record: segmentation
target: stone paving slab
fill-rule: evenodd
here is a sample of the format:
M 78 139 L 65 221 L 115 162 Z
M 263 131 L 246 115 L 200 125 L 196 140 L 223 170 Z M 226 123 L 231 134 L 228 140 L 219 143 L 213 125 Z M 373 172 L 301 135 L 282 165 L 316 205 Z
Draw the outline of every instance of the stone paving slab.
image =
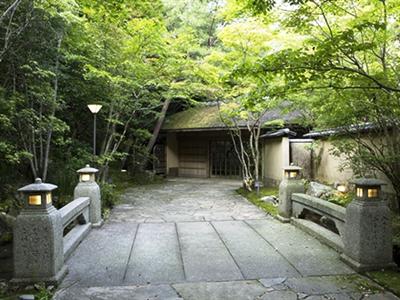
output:
M 232 255 L 244 275 L 245 279 L 254 279 L 271 277 L 273 278 L 281 276 L 288 277 L 293 277 L 300 276 L 300 273 L 295 270 L 278 252 L 245 223 L 240 221 L 227 221 L 223 222 L 214 222 L 212 223 Z
M 174 284 L 172 285 L 181 297 L 186 300 L 233 300 L 237 299 L 250 300 L 257 299 L 257 297 L 261 296 L 268 290 L 257 281 L 231 281 L 229 282 L 208 282 L 190 283 Z
M 175 300 L 182 299 L 170 285 L 147 285 L 143 286 L 131 286 L 99 287 L 91 287 L 87 288 L 81 287 L 75 287 L 58 291 L 54 297 L 55 300 L 110 300 L 114 299 L 123 300 Z
M 187 281 L 215 281 L 228 280 L 243 279 L 241 272 L 228 251 L 220 239 L 213 227 L 208 222 L 189 222 L 187 223 L 178 223 L 177 225 L 186 277 Z
M 131 255 L 131 257 L 124 282 L 131 284 L 159 283 L 180 282 L 185 280 L 182 262 L 180 254 L 179 245 L 177 237 L 176 226 L 174 223 L 151 224 L 143 223 L 139 225 Z
M 383 299 L 381 300 L 390 299 L 399 299 L 392 294 L 387 292 L 377 284 L 367 278 L 357 274 L 353 275 L 333 276 L 308 277 L 298 278 L 289 278 L 282 283 L 290 290 L 296 293 L 300 297 L 308 299 L 335 299 L 339 300 L 344 299 Z
M 248 224 L 265 239 L 298 270 L 304 276 L 330 275 L 347 274 L 351 274 L 356 273 L 341 260 L 338 253 L 327 246 L 322 244 L 316 239 L 297 228 L 289 224 L 283 224 L 275 220 L 249 220 L 245 222 Z
M 288 290 L 283 291 L 279 290 L 280 291 L 269 291 L 265 293 L 261 296 L 254 299 L 265 300 L 295 300 L 299 299 L 298 295 L 292 291 L 286 291 Z
M 296 293 L 303 294 L 312 295 L 331 294 L 350 293 L 356 291 L 362 285 L 359 281 L 349 276 L 345 277 L 339 276 L 325 276 L 321 277 L 316 277 L 294 278 L 289 278 L 283 283 Z M 372 287 L 373 287 L 379 291 L 379 287 L 371 283 Z
M 105 225 L 101 228 L 92 230 L 86 238 L 78 247 L 67 262 L 69 272 L 66 278 L 62 283 L 61 287 L 72 285 L 79 285 L 88 286 L 93 285 L 98 286 L 100 282 L 102 286 L 119 285 L 122 283 L 136 231 L 138 224 L 128 223 L 123 226 L 110 223 Z
M 164 184 L 159 184 L 149 185 L 128 189 L 122 197 L 123 203 L 115 207 L 111 214 L 111 221 L 116 222 L 181 222 L 244 219 L 261 219 L 266 217 L 266 214 L 239 195 L 234 190 L 240 186 L 240 181 L 234 180 L 205 180 L 177 179 L 175 180 L 169 180 Z
M 59 290 L 54 297 L 54 300 L 94 300 L 117 299 L 126 300 L 130 299 L 139 300 L 157 299 L 174 300 L 180 299 L 193 300 L 243 300 L 247 299 L 262 300 L 299 300 L 297 299 L 318 300 L 400 300 L 396 296 L 378 287 L 374 287 L 374 283 L 367 279 L 359 275 L 354 275 L 336 276 L 297 278 L 274 278 L 270 279 L 229 281 L 217 282 L 199 282 L 179 283 L 168 285 L 117 286 L 113 287 L 74 287 Z
M 293 226 L 276 221 L 235 193 L 238 183 L 233 181 L 187 180 L 178 179 L 163 185 L 146 186 L 128 190 L 125 202 L 114 209 L 110 218 L 102 228 L 92 230 L 66 263 L 70 271 L 56 295 L 54 300 L 94 299 L 201 299 L 339 299 L 399 299 L 381 289 L 370 290 L 371 282 L 364 286 L 365 278 L 356 274 L 339 259 L 339 254 Z

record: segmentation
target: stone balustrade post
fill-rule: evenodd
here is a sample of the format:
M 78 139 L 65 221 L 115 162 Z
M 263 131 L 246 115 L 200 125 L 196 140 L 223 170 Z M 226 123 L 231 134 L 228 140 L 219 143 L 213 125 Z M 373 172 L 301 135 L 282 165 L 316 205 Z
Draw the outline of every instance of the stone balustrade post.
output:
M 341 257 L 348 264 L 358 271 L 378 270 L 384 268 L 390 268 L 395 266 L 393 262 L 392 253 L 392 241 L 391 220 L 390 211 L 386 203 L 381 196 L 381 186 L 384 182 L 374 179 L 368 179 L 364 178 L 353 181 L 356 189 L 356 197 L 346 208 L 345 228 L 343 238 L 344 248 L 344 252 Z
M 95 182 L 95 175 L 98 171 L 97 169 L 93 168 L 87 165 L 85 167 L 77 171 L 79 175 L 79 182 L 74 191 L 74 198 L 85 197 L 89 197 L 90 199 L 89 216 L 89 220 L 92 224 L 93 227 L 100 227 L 103 223 L 101 212 L 101 196 L 100 189 L 99 185 Z
M 14 237 L 13 241 L 14 245 L 14 274 L 13 283 L 31 284 L 32 283 L 43 282 L 47 284 L 58 284 L 66 274 L 67 269 L 64 264 L 63 241 L 63 226 L 61 216 L 59 212 L 52 204 L 52 191 L 58 187 L 55 185 L 44 183 L 39 178 L 33 183 L 17 190 L 24 194 L 24 206 L 20 213 L 16 219 L 14 229 Z
M 279 195 L 278 214 L 277 218 L 282 222 L 289 222 L 292 214 L 292 204 L 291 195 L 294 193 L 304 193 L 305 191 L 304 185 L 301 179 L 300 173 L 301 169 L 300 167 L 292 165 L 284 168 L 284 176 L 279 186 Z

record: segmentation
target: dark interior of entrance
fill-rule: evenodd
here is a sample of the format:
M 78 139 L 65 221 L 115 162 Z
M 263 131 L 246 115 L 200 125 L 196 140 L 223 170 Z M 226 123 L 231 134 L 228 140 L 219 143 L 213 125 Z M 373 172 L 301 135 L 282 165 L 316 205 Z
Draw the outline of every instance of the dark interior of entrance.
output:
M 235 150 L 233 145 L 231 141 L 211 141 L 210 146 L 210 175 L 213 177 L 221 176 L 222 177 L 235 178 L 241 176 L 241 169 L 239 161 L 236 156 Z

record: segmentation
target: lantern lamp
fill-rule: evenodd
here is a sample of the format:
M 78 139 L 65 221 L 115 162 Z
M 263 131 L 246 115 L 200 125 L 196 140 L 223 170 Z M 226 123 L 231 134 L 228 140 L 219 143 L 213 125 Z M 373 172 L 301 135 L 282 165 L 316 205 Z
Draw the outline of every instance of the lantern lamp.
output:
M 336 187 L 337 191 L 341 192 L 342 193 L 346 193 L 348 190 L 347 186 L 344 184 L 338 184 Z
M 93 114 L 97 114 L 100 110 L 102 107 L 102 105 L 98 104 L 90 104 L 88 105 L 87 105 L 89 109 Z
M 78 170 L 77 172 L 79 175 L 79 182 L 74 190 L 74 198 L 86 197 L 90 197 L 89 215 L 89 219 L 93 227 L 98 227 L 102 225 L 103 221 L 101 215 L 101 194 L 99 185 L 95 182 L 95 175 L 98 171 L 98 169 L 90 167 L 91 166 L 87 164 L 84 168 Z
M 291 165 L 290 166 L 284 167 L 284 175 L 285 179 L 290 179 L 288 180 L 295 179 L 300 179 L 300 172 L 302 169 L 302 168 L 297 166 Z
M 284 172 L 284 176 L 283 180 L 279 183 L 279 193 L 278 214 L 277 218 L 282 222 L 290 222 L 292 215 L 292 197 L 291 199 L 293 193 L 304 193 L 304 184 L 301 178 L 301 174 L 300 172 L 302 168 L 298 166 L 291 165 L 283 168 Z
M 14 273 L 14 277 L 11 282 L 18 284 L 28 285 L 37 282 L 42 282 L 48 285 L 59 284 L 67 273 L 67 267 L 64 263 L 63 217 L 61 212 L 52 205 L 52 193 L 58 186 L 47 183 L 43 183 L 41 179 L 37 178 L 34 183 L 23 187 L 17 190 L 24 194 L 24 206 L 15 221 L 13 239 L 14 249 L 13 253 Z
M 384 181 L 372 178 L 360 178 L 352 181 L 355 184 L 356 200 L 379 200 L 381 190 L 381 186 L 386 184 Z
M 98 104 L 91 104 L 87 105 L 89 109 L 93 115 L 94 116 L 93 123 L 93 155 L 96 156 L 96 127 L 97 113 L 99 112 L 102 107 L 102 105 Z
M 21 188 L 18 191 L 23 193 L 25 195 L 24 208 L 29 209 L 33 209 L 37 208 L 41 209 L 45 209 L 52 205 L 52 191 L 58 187 L 56 185 L 45 183 L 43 183 L 41 179 L 37 178 L 34 183 Z
M 79 182 L 95 182 L 95 175 L 98 171 L 98 169 L 90 167 L 90 165 L 88 164 L 83 168 L 78 170 L 77 172 L 79 175 Z

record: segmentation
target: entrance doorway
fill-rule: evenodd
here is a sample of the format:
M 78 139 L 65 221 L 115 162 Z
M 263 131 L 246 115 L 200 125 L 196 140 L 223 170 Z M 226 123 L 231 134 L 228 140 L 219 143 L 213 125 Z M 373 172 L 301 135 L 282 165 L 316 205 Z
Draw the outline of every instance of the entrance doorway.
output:
M 236 178 L 240 177 L 241 173 L 241 168 L 239 160 L 237 159 L 235 150 L 233 145 L 231 141 L 210 141 L 210 172 L 211 177 L 219 177 Z

